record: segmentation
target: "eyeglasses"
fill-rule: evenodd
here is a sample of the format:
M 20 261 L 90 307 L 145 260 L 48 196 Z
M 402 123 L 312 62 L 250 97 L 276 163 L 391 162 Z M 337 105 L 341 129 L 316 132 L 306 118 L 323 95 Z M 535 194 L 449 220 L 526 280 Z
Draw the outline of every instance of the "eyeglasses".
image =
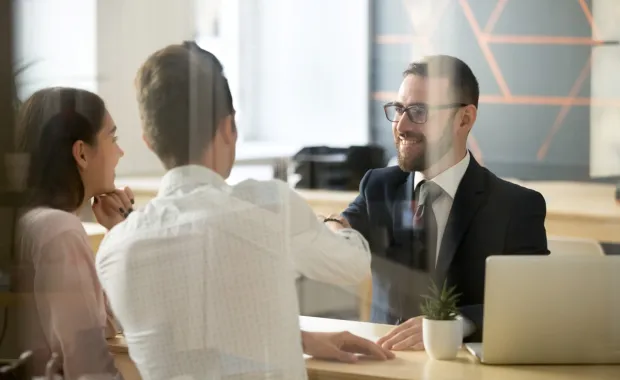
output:
M 410 121 L 417 124 L 423 124 L 427 122 L 429 110 L 438 110 L 464 107 L 468 105 L 464 103 L 453 103 L 441 105 L 429 105 L 422 103 L 418 103 L 407 106 L 394 102 L 390 102 L 384 105 L 384 111 L 387 119 L 392 122 L 398 122 L 405 112 Z

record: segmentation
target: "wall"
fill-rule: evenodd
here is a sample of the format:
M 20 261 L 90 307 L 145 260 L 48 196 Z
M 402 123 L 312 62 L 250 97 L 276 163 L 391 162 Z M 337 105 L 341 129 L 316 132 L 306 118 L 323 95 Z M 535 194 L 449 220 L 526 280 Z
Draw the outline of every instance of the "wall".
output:
M 592 67 L 591 94 L 594 99 L 612 99 L 611 101 L 591 106 L 590 118 L 591 125 L 590 132 L 590 171 L 592 176 L 617 176 L 620 172 L 620 102 L 613 99 L 620 99 L 620 45 L 607 45 L 593 48 Z M 613 41 L 620 41 L 620 23 L 618 23 L 618 17 L 620 13 L 620 3 L 616 0 L 593 0 L 593 19 L 595 23 L 593 30 L 594 39 Z
M 16 64 L 35 63 L 18 78 L 20 96 L 24 99 L 40 88 L 61 85 L 78 87 L 93 91 L 97 88 L 96 59 L 96 0 L 16 0 L 15 4 L 17 17 L 16 28 Z M 78 17 L 68 17 L 71 13 Z
M 192 0 L 196 9 L 191 19 L 185 14 L 189 1 L 148 0 L 19 0 L 21 18 L 18 41 L 20 56 L 27 60 L 42 59 L 22 77 L 21 95 L 25 98 L 37 89 L 52 85 L 74 86 L 96 91 L 106 100 L 118 125 L 121 145 L 126 149 L 126 157 L 119 163 L 118 175 L 160 174 L 162 170 L 154 156 L 145 148 L 140 135 L 132 85 L 135 71 L 147 54 L 164 45 L 197 35 L 204 47 L 221 53 L 239 112 L 238 123 L 242 140 L 266 142 L 295 147 L 310 144 L 348 145 L 368 142 L 369 47 L 369 0 L 318 0 L 305 2 L 282 0 L 228 0 L 224 6 L 226 21 L 219 26 L 220 40 L 208 35 L 216 30 L 210 26 L 211 13 L 218 9 L 212 0 Z
M 36 62 L 18 80 L 20 97 L 25 99 L 38 89 L 50 86 L 68 86 L 82 88 L 96 92 L 104 98 L 119 129 L 120 143 L 125 149 L 125 158 L 119 162 L 118 175 L 160 174 L 164 171 L 155 156 L 147 149 L 142 141 L 133 82 L 137 69 L 150 53 L 171 43 L 175 43 L 208 33 L 219 4 L 213 0 L 132 0 L 16 0 L 18 20 L 16 33 L 17 63 Z
M 470 140 L 471 148 L 484 163 L 499 175 L 527 179 L 589 179 L 590 139 L 590 81 L 591 27 L 588 19 L 592 1 L 568 0 L 423 0 L 417 1 L 373 0 L 373 46 L 371 128 L 373 138 L 394 152 L 390 125 L 383 115 L 382 104 L 392 99 L 400 84 L 402 71 L 411 60 L 429 53 L 440 53 L 458 56 L 470 65 L 480 82 L 481 94 L 479 117 Z
M 617 107 L 603 109 L 589 106 L 591 91 L 594 97 L 618 98 L 613 89 L 615 66 L 606 69 L 599 56 L 618 54 L 618 47 L 597 47 L 592 65 L 594 82 L 587 67 L 590 51 L 591 28 L 579 0 L 440 0 L 353 0 L 298 2 L 283 0 L 245 0 L 240 10 L 240 23 L 229 33 L 239 33 L 238 58 L 229 69 L 240 110 L 240 128 L 245 140 L 272 141 L 296 145 L 315 144 L 343 145 L 367 142 L 369 125 L 372 139 L 394 152 L 389 126 L 380 107 L 398 87 L 402 70 L 413 59 L 432 52 L 458 55 L 470 64 L 479 78 L 482 90 L 479 120 L 474 130 L 472 142 L 485 164 L 499 174 L 527 179 L 588 179 L 591 165 L 594 175 L 612 175 L 620 169 L 620 160 L 615 152 L 617 144 L 608 144 L 605 149 L 590 149 L 590 144 L 616 140 L 612 126 L 617 118 Z M 160 172 L 161 168 L 150 152 L 145 149 L 135 126 L 137 117 L 125 102 L 125 95 L 107 82 L 97 60 L 97 7 L 107 3 L 92 0 L 19 0 L 18 57 L 22 61 L 41 60 L 20 78 L 22 97 L 39 88 L 52 85 L 70 85 L 93 90 L 98 88 L 97 79 L 110 88 L 106 95 L 120 115 L 121 142 L 129 152 L 120 167 L 120 175 Z M 616 2 L 611 0 L 582 1 L 606 31 L 603 15 L 615 15 Z M 114 14 L 107 22 L 113 35 L 122 19 Z M 425 34 L 431 34 L 430 43 L 422 43 Z M 125 14 L 138 8 L 124 5 Z M 370 25 L 372 29 L 371 47 L 368 40 Z M 614 37 L 613 31 L 598 38 Z M 121 59 L 111 55 L 99 59 Z M 154 8 L 151 1 L 145 9 Z M 69 13 L 80 17 L 65 17 Z
M 146 147 L 143 141 L 134 85 L 136 73 L 142 63 L 155 51 L 170 44 L 192 39 L 196 33 L 195 18 L 195 0 L 176 0 L 172 2 L 168 0 L 104 0 L 97 3 L 97 62 L 99 78 L 97 92 L 104 98 L 117 126 L 120 139 L 119 144 L 125 149 L 125 155 L 117 167 L 117 175 L 163 174 L 163 168 L 155 156 Z

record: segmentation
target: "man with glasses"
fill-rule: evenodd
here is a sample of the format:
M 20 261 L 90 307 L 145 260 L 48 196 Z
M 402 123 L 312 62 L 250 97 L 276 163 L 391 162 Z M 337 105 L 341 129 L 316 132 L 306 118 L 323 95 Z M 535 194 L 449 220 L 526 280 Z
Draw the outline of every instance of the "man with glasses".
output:
M 478 112 L 479 89 L 477 79 L 467 64 L 454 56 L 436 55 L 408 65 L 397 98 L 384 106 L 385 115 L 390 122 L 398 155 L 398 166 L 369 170 L 360 182 L 360 195 L 342 214 L 343 220 L 367 237 L 373 250 L 373 298 L 371 316 L 373 322 L 399 325 L 378 341 L 387 349 L 423 349 L 419 293 L 426 293 L 431 279 L 438 286 L 454 286 L 461 295 L 459 305 L 466 340 L 477 341 L 481 340 L 485 265 L 486 258 L 493 254 L 548 254 L 545 227 L 546 206 L 544 198 L 537 192 L 503 180 L 478 164 L 467 148 L 467 138 L 476 120 Z

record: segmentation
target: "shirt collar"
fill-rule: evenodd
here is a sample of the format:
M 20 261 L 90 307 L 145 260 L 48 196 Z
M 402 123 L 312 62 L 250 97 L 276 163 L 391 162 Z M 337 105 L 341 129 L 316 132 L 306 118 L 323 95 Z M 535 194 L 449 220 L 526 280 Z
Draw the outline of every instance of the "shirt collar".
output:
M 470 159 L 470 154 L 467 150 L 466 156 L 455 165 L 444 171 L 430 180 L 439 185 L 453 200 L 455 196 L 459 185 L 469 165 Z M 414 189 L 421 181 L 426 179 L 423 173 L 419 172 L 414 172 Z
M 187 188 L 192 189 L 202 185 L 210 185 L 217 188 L 227 188 L 228 186 L 224 178 L 212 170 L 204 166 L 198 165 L 187 165 L 174 168 L 168 171 L 162 178 L 157 196 L 163 196 L 168 195 L 181 188 Z

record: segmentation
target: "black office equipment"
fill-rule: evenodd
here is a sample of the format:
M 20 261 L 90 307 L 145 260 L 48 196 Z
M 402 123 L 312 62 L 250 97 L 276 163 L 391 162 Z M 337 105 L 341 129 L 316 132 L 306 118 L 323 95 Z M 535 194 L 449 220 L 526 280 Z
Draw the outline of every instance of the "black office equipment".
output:
M 320 189 L 358 191 L 360 181 L 366 172 L 370 169 L 382 167 L 386 165 L 384 148 L 374 145 L 366 146 L 352 146 L 348 148 L 337 148 L 322 146 L 306 147 L 293 156 L 295 171 L 301 178 L 295 188 L 306 189 Z

